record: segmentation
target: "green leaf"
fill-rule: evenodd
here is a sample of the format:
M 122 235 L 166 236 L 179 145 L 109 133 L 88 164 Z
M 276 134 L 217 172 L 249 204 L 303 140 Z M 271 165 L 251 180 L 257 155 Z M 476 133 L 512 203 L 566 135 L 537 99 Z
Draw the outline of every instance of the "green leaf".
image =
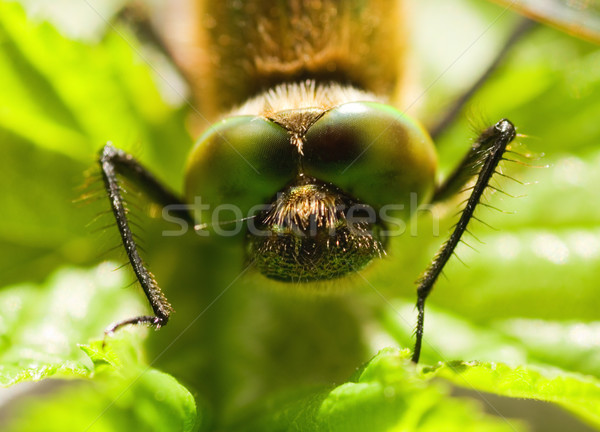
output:
M 427 335 L 422 357 L 423 362 L 431 364 L 443 359 L 437 366 L 423 368 L 426 375 L 432 372 L 437 376 L 445 378 L 462 387 L 517 398 L 528 398 L 557 403 L 598 426 L 600 419 L 597 415 L 600 392 L 600 373 L 597 362 L 598 323 L 574 324 L 536 320 L 513 320 L 499 321 L 491 327 L 477 326 L 461 317 L 430 307 L 427 312 Z M 411 303 L 394 302 L 394 308 L 383 309 L 382 322 L 387 332 L 392 335 L 401 343 L 410 343 L 412 336 L 412 326 L 406 321 L 414 307 Z M 480 359 L 472 362 L 446 360 L 458 357 Z M 596 376 L 587 376 L 582 373 L 594 374 Z
M 267 431 L 288 430 L 366 431 L 371 430 L 449 430 L 524 430 L 519 421 L 489 417 L 481 414 L 473 404 L 461 399 L 447 397 L 447 388 L 438 381 L 431 381 L 433 377 L 445 378 L 456 385 L 478 392 L 488 392 L 515 398 L 527 398 L 557 403 L 591 423 L 597 426 L 599 421 L 600 381 L 596 378 L 563 371 L 557 368 L 533 366 L 511 366 L 495 362 L 445 362 L 433 367 L 417 367 L 409 361 L 411 353 L 407 350 L 385 349 L 364 366 L 349 382 L 327 391 L 322 392 L 291 402 L 270 405 L 271 414 L 257 421 L 247 421 L 239 430 L 263 430 Z
M 85 43 L 68 40 L 47 23 L 35 23 L 28 19 L 17 3 L 0 2 L 0 79 L 3 83 L 3 100 L 10 101 L 0 109 L 0 140 L 2 146 L 0 194 L 3 198 L 2 221 L 0 228 L 0 282 L 2 286 L 22 280 L 40 281 L 61 264 L 89 265 L 98 261 L 97 240 L 86 227 L 97 214 L 107 209 L 106 202 L 85 205 L 73 203 L 85 193 L 97 197 L 102 188 L 99 181 L 85 189 L 86 172 L 96 172 L 96 155 L 101 146 L 110 139 L 118 147 L 127 149 L 136 148 L 135 154 L 156 172 L 161 179 L 175 190 L 180 190 L 183 183 L 182 175 L 186 154 L 193 142 L 185 131 L 183 111 L 164 102 L 155 85 L 156 74 L 140 60 L 140 50 L 134 37 L 125 29 L 110 33 L 98 43 Z
M 5 98 L 14 102 L 0 113 L 0 127 L 40 147 L 60 153 L 88 164 L 95 150 L 105 142 L 111 140 L 126 148 L 141 142 L 149 151 L 143 158 L 161 162 L 163 173 L 181 168 L 185 154 L 191 143 L 181 127 L 182 118 L 164 101 L 158 92 L 150 69 L 140 59 L 140 52 L 135 39 L 126 29 L 110 32 L 100 44 L 75 42 L 60 35 L 53 27 L 46 23 L 33 24 L 17 4 L 1 2 L 0 7 L 0 73 L 5 83 Z M 167 146 L 172 151 L 164 151 Z
M 65 427 L 65 419 L 67 419 L 70 430 L 107 431 L 139 429 L 157 431 L 191 431 L 198 430 L 200 423 L 193 395 L 172 376 L 140 363 L 131 362 L 131 358 L 121 358 L 119 350 L 115 351 L 114 346 L 119 344 L 113 341 L 105 346 L 100 341 L 91 346 L 85 347 L 84 351 L 103 352 L 104 357 L 110 358 L 118 364 L 106 365 L 94 354 L 95 377 L 93 381 L 72 381 L 53 391 L 51 401 L 44 398 L 32 398 L 13 412 L 8 427 L 2 430 L 27 431 L 33 430 L 62 431 Z M 131 349 L 131 345 L 127 341 L 124 349 Z
M 387 349 L 380 352 L 370 361 L 348 382 L 330 390 L 318 393 L 276 409 L 269 415 L 257 422 L 248 421 L 239 430 L 281 431 L 285 430 L 298 431 L 369 431 L 399 430 L 440 431 L 504 431 L 525 430 L 523 425 L 513 420 L 504 420 L 483 414 L 473 401 L 448 397 L 448 387 L 439 383 L 433 384 L 423 379 L 410 359 L 410 351 L 404 350 Z
M 42 287 L 24 286 L 5 289 L 0 295 L 0 305 L 7 314 L 3 314 L 0 351 L 0 385 L 7 386 L 26 381 L 37 381 L 51 377 L 71 380 L 53 392 L 52 401 L 34 398 L 11 413 L 9 430 L 38 430 L 44 424 L 44 430 L 64 430 L 64 419 L 69 417 L 69 427 L 74 429 L 105 430 L 119 430 L 137 425 L 145 430 L 190 431 L 198 427 L 196 403 L 193 396 L 173 377 L 146 365 L 138 336 L 130 331 L 120 332 L 118 337 L 95 341 L 88 345 L 78 345 L 103 334 L 102 329 L 112 320 L 140 313 L 141 305 L 134 293 L 121 289 L 125 283 L 122 273 L 112 272 L 110 263 L 88 271 L 63 268 Z M 94 377 L 93 381 L 80 379 Z
M 529 398 L 556 403 L 574 412 L 597 427 L 600 427 L 600 380 L 594 377 L 566 372 L 556 368 L 527 366 L 511 366 L 494 362 L 487 363 L 473 362 L 453 362 L 444 364 L 436 368 L 425 368 L 424 373 L 446 378 L 458 385 L 467 387 L 482 391 L 518 398 Z
M 567 371 L 575 371 L 600 377 L 600 351 L 598 347 L 600 340 L 600 322 L 596 321 L 587 323 L 574 321 L 550 321 L 516 318 L 497 322 L 494 326 L 498 331 L 509 336 L 514 341 L 525 347 L 532 357 L 548 364 L 556 365 Z
M 92 270 L 62 269 L 54 275 L 42 286 L 24 285 L 5 288 L 0 294 L 0 304 L 2 309 L 0 340 L 0 385 L 7 386 L 23 381 L 35 381 L 52 376 L 67 377 L 90 377 L 94 372 L 92 361 L 76 346 L 103 334 L 103 330 L 110 322 L 129 315 L 139 314 L 142 310 L 140 299 L 133 290 L 122 290 L 127 283 L 122 272 L 114 272 L 115 264 L 106 263 Z

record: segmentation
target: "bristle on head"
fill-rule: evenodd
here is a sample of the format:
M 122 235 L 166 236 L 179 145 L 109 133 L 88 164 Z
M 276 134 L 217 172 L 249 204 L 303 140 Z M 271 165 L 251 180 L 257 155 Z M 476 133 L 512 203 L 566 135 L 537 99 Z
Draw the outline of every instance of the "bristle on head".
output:
M 315 109 L 325 111 L 344 103 L 360 101 L 365 102 L 382 102 L 379 98 L 368 92 L 362 91 L 350 86 L 344 86 L 336 83 L 318 84 L 312 79 L 297 83 L 287 83 L 281 84 L 251 99 L 228 114 L 228 116 L 243 115 L 257 115 L 269 118 L 279 112 L 289 110 Z

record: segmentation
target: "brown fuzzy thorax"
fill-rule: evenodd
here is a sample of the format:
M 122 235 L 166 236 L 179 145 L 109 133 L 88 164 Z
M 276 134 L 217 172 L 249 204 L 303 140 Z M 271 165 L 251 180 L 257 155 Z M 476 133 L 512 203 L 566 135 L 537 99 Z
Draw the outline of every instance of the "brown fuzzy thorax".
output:
M 195 0 L 169 8 L 168 13 L 160 23 L 168 47 L 177 63 L 191 84 L 195 105 L 206 119 L 212 120 L 252 97 L 281 83 L 313 79 L 319 82 L 337 82 L 350 85 L 393 99 L 401 90 L 406 35 L 402 23 L 402 6 L 400 1 L 378 0 L 289 0 L 285 1 L 259 0 L 229 1 Z

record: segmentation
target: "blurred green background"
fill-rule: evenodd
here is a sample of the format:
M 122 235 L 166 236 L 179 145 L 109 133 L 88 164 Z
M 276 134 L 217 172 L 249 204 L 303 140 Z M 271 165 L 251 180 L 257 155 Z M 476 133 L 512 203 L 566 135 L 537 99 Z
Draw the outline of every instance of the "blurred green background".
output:
M 547 27 L 536 28 L 510 55 L 439 143 L 442 176 L 460 159 L 479 129 L 506 116 L 523 134 L 514 150 L 539 156 L 524 161 L 548 168 L 530 168 L 506 162 L 502 170 L 527 185 L 497 177 L 495 184 L 518 199 L 491 193 L 488 202 L 514 215 L 481 208 L 478 215 L 498 231 L 474 222 L 471 230 L 481 241 L 466 239 L 477 251 L 461 245 L 457 252 L 466 265 L 452 259 L 430 298 L 426 318 L 422 365 L 444 364 L 437 369 L 415 369 L 407 360 L 406 351 L 384 351 L 360 370 L 384 346 L 413 347 L 415 283 L 451 227 L 459 199 L 433 209 L 440 222 L 440 237 L 432 234 L 430 213 L 424 213 L 412 223 L 420 235 L 394 238 L 387 258 L 347 281 L 341 293 L 331 297 L 303 295 L 286 286 L 265 290 L 262 278 L 246 268 L 240 245 L 195 236 L 163 237 L 161 231 L 174 228 L 161 221 L 155 209 L 131 189 L 129 196 L 148 264 L 176 310 L 169 325 L 157 333 L 141 329 L 125 329 L 103 349 L 98 341 L 108 323 L 147 311 L 146 302 L 129 269 L 113 270 L 126 261 L 96 174 L 95 156 L 106 140 L 132 153 L 177 192 L 182 191 L 184 162 L 194 141 L 186 126 L 194 122 L 184 85 L 162 53 L 138 40 L 136 33 L 117 17 L 125 2 L 66 1 L 0 2 L 0 198 L 0 383 L 0 425 L 2 430 L 199 430 L 600 430 L 600 302 L 596 286 L 600 270 L 600 198 L 599 185 L 600 51 L 598 47 Z M 411 21 L 411 85 L 407 90 L 408 112 L 430 126 L 491 59 L 520 17 L 487 2 L 431 0 L 413 8 Z M 551 406 L 498 395 L 556 402 Z M 459 364 L 452 360 L 484 362 Z

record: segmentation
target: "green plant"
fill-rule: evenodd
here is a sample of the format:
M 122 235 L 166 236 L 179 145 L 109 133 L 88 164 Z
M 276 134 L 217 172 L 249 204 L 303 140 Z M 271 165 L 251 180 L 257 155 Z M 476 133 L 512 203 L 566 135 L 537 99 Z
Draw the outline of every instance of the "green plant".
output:
M 482 90 L 473 104 L 485 107 L 488 118 L 508 117 L 532 138 L 524 140 L 530 148 L 549 154 L 541 163 L 553 168 L 537 170 L 509 166 L 509 175 L 538 183 L 527 187 L 501 182 L 511 194 L 528 193 L 527 199 L 499 201 L 496 193 L 491 202 L 518 215 L 485 212 L 485 222 L 502 229 L 476 228 L 475 233 L 484 243 L 477 254 L 464 247 L 458 252 L 469 268 L 454 260 L 431 297 L 421 366 L 411 365 L 408 350 L 382 346 L 412 347 L 414 281 L 440 244 L 437 238 L 411 238 L 393 245 L 391 257 L 354 280 L 355 289 L 331 299 L 260 290 L 260 280 L 239 278 L 244 258 L 235 245 L 204 242 L 194 236 L 161 238 L 162 222 L 145 220 L 148 261 L 177 309 L 171 324 L 145 341 L 145 329 L 124 330 L 102 347 L 102 331 L 111 321 L 145 310 L 141 295 L 127 286 L 126 272 L 111 272 L 117 263 L 98 264 L 98 248 L 108 249 L 119 241 L 91 235 L 86 225 L 107 206 L 102 200 L 83 207 L 73 205 L 83 172 L 94 166 L 97 151 L 107 139 L 132 152 L 171 186 L 179 191 L 186 155 L 194 140 L 185 133 L 186 108 L 167 105 L 156 88 L 156 72 L 140 60 L 138 43 L 126 27 L 115 26 L 97 43 L 76 42 L 65 37 L 48 24 L 31 22 L 18 5 L 0 2 L 0 82 L 4 83 L 0 113 L 2 223 L 0 227 L 0 382 L 6 387 L 29 380 L 63 384 L 50 387 L 52 397 L 42 393 L 14 399 L 4 430 L 20 430 L 189 430 L 219 428 L 226 430 L 508 430 L 527 427 L 525 423 L 484 414 L 481 405 L 450 395 L 451 385 L 485 393 L 549 401 L 572 412 L 592 427 L 600 430 L 600 357 L 596 285 L 600 256 L 600 201 L 596 190 L 600 104 L 600 52 L 597 48 L 549 29 L 537 30 Z M 456 159 L 469 138 L 469 125 L 463 119 L 442 139 L 442 161 Z M 430 90 L 434 101 L 450 89 L 444 86 Z M 434 116 L 436 107 L 425 106 L 423 116 Z

